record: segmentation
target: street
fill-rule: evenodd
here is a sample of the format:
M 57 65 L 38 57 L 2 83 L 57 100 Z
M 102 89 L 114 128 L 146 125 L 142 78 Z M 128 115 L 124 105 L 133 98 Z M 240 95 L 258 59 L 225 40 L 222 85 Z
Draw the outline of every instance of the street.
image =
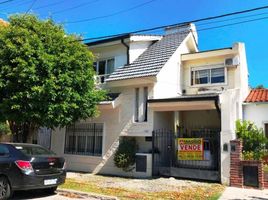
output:
M 86 199 L 80 196 L 72 196 L 72 198 L 66 197 L 67 193 L 59 192 L 54 193 L 56 194 L 48 194 L 40 190 L 35 190 L 31 191 L 19 191 L 15 192 L 12 198 L 10 199 L 15 200 L 31 199 L 34 200 L 69 200 Z M 89 199 L 88 197 L 87 199 Z

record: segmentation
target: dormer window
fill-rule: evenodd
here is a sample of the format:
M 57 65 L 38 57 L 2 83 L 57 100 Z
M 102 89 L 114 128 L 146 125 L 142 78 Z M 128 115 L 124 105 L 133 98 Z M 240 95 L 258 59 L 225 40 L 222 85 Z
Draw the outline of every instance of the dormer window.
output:
M 99 82 L 103 83 L 108 76 L 113 72 L 114 72 L 114 60 L 115 62 L 114 58 L 110 58 L 110 59 L 99 60 L 99 61 L 94 62 L 94 69 L 96 72 L 98 76 L 99 80 Z
M 191 69 L 191 85 L 203 85 L 218 84 L 222 84 L 226 83 L 226 68 L 222 65 L 218 65 L 214 66 L 196 67 Z

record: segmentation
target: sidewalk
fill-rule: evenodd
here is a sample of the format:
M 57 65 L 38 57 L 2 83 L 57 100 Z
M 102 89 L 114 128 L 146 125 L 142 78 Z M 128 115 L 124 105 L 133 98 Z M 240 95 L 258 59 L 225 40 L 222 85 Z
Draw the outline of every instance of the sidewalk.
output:
M 263 190 L 253 189 L 248 189 L 231 187 L 227 187 L 220 198 L 218 199 L 221 200 L 268 200 L 268 189 Z

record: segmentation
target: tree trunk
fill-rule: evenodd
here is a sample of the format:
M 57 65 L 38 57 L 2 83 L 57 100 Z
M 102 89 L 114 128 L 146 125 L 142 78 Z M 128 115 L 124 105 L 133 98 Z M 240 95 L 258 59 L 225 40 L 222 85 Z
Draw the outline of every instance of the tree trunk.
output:
M 37 126 L 36 126 L 32 124 L 27 122 L 22 124 L 17 124 L 17 123 L 13 121 L 9 121 L 10 130 L 11 130 L 13 137 L 13 142 L 28 143 L 33 143 L 33 138 L 34 134 L 36 134 L 38 129 Z
M 34 138 L 34 134 L 35 136 L 37 134 L 37 130 L 38 130 L 35 126 L 30 126 L 29 130 L 27 134 L 26 141 L 28 143 L 34 143 L 34 139 L 33 141 Z

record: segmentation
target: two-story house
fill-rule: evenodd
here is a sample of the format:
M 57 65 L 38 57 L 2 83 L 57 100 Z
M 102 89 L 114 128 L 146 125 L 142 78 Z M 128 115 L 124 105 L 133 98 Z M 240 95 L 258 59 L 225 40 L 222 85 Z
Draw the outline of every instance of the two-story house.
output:
M 96 57 L 95 68 L 100 86 L 108 90 L 111 98 L 99 104 L 100 113 L 99 117 L 78 122 L 71 126 L 53 131 L 51 144 L 52 150 L 66 158 L 69 170 L 73 170 L 105 174 L 142 177 L 150 177 L 154 175 L 161 175 L 219 181 L 225 183 L 229 182 L 230 148 L 229 141 L 235 138 L 235 120 L 242 117 L 242 103 L 248 92 L 248 74 L 244 43 L 235 43 L 232 47 L 207 51 L 198 51 L 198 37 L 194 24 L 189 24 L 184 26 L 167 28 L 165 35 L 149 35 L 129 34 L 93 42 L 86 44 Z M 113 156 L 118 146 L 120 137 L 134 137 L 138 144 L 136 168 L 131 172 L 125 172 L 115 167 L 113 160 Z M 183 157 L 183 155 L 191 155 L 191 149 L 184 153 L 180 146 L 184 143 L 196 142 L 201 145 L 201 157 Z

